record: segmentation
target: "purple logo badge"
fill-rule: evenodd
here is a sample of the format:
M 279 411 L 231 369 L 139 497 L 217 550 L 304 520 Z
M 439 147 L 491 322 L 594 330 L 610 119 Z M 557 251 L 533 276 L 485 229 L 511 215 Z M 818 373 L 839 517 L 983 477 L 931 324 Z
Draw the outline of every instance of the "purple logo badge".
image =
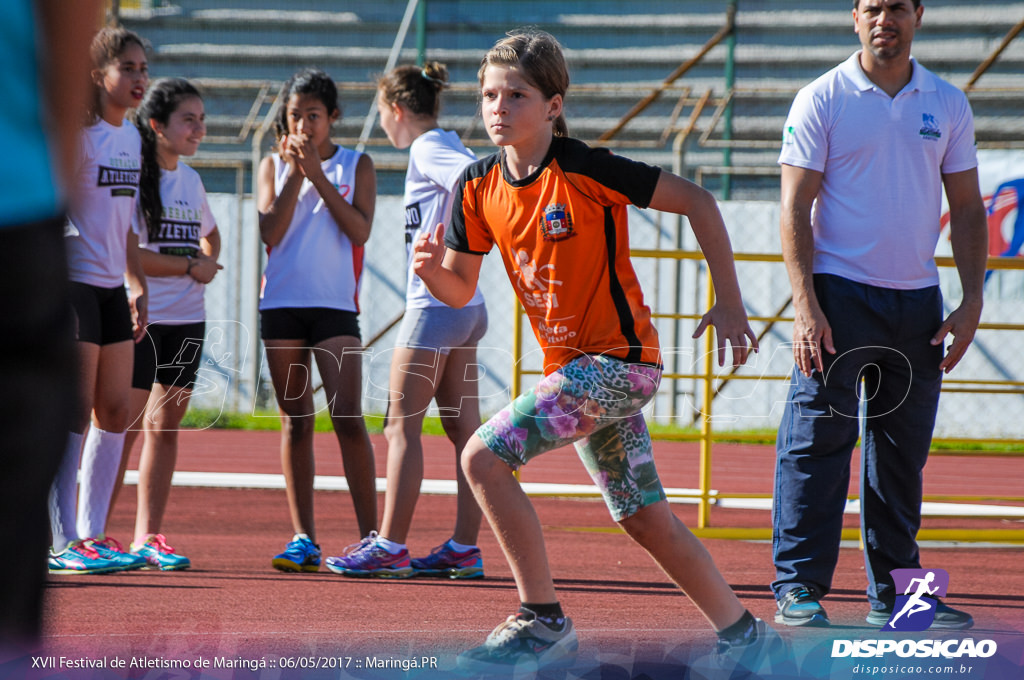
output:
M 922 631 L 927 629 L 933 624 L 938 597 L 946 596 L 949 580 L 949 574 L 944 569 L 896 569 L 891 571 L 897 592 L 902 592 L 902 595 L 897 595 L 893 611 L 883 630 L 908 631 Z

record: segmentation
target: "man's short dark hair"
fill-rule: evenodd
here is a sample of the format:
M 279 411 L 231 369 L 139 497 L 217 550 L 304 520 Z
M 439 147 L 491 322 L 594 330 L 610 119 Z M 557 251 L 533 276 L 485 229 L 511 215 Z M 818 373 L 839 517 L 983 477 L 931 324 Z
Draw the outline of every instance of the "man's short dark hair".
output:
M 921 4 L 921 0 L 912 0 L 915 10 L 919 8 Z M 859 4 L 860 0 L 853 0 L 853 9 L 856 10 L 859 8 Z

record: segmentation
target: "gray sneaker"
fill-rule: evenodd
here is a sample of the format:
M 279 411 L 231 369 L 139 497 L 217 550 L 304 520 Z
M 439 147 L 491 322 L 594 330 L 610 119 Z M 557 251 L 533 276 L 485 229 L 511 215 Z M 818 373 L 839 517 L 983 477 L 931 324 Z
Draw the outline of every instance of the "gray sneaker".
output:
M 535 672 L 539 669 L 572 665 L 578 650 L 578 638 L 571 620 L 567 617 L 561 631 L 556 631 L 536 619 L 527 620 L 518 613 L 511 616 L 491 632 L 483 645 L 467 651 L 457 656 L 457 669 L 467 673 L 495 673 L 504 674 L 513 671 L 518 674 Z
M 775 622 L 790 626 L 826 627 L 830 625 L 829 619 L 823 607 L 819 602 L 819 597 L 814 589 L 804 586 L 800 586 L 787 592 L 783 598 L 777 602 L 778 608 L 775 617 Z

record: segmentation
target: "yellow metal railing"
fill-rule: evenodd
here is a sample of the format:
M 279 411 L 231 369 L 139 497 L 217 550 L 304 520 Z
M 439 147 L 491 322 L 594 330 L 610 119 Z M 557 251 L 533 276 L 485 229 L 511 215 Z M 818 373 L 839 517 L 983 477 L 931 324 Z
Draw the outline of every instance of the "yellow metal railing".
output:
M 704 334 L 704 358 L 699 373 L 663 373 L 663 380 L 685 379 L 698 381 L 701 385 L 702 403 L 699 432 L 695 433 L 651 434 L 655 439 L 699 442 L 699 487 L 695 491 L 674 493 L 673 498 L 695 500 L 698 506 L 698 515 L 694 533 L 701 537 L 763 540 L 771 538 L 771 527 L 711 527 L 711 508 L 725 499 L 771 499 L 771 494 L 729 492 L 715 489 L 712 484 L 711 467 L 714 441 L 764 440 L 762 435 L 715 431 L 712 415 L 716 380 L 791 380 L 791 375 L 746 375 L 731 373 L 725 378 L 716 375 L 713 358 L 716 352 L 713 333 Z M 1024 439 L 957 438 L 933 440 L 933 446 L 1010 445 L 1011 449 L 951 450 L 934 447 L 930 455 L 974 458 L 997 457 L 1024 457 Z M 926 529 L 919 531 L 919 540 L 1024 543 L 1024 529 Z M 942 390 L 949 393 L 996 394 L 1024 394 L 1024 380 L 944 379 Z M 513 399 L 522 392 L 524 376 L 541 375 L 542 371 L 523 368 L 522 360 L 525 310 L 516 301 L 513 319 L 513 362 L 511 390 Z M 952 495 L 925 495 L 925 502 L 1003 502 L 1017 508 L 1024 507 L 1024 496 L 1005 496 L 990 494 L 984 496 Z M 632 249 L 631 257 L 682 260 L 704 260 L 700 251 Z M 734 260 L 738 263 L 782 263 L 782 255 L 776 254 L 735 253 Z M 1024 270 L 1024 258 L 989 258 L 988 268 L 994 270 Z M 981 323 L 978 331 L 1024 331 L 1024 323 Z M 749 321 L 769 324 L 794 321 L 791 316 L 783 316 L 787 303 L 773 316 L 752 316 Z M 654 313 L 652 318 L 697 320 L 702 317 L 698 314 Z M 705 269 L 706 308 L 710 308 L 715 302 L 714 288 Z M 843 540 L 859 540 L 859 529 L 850 528 L 843 531 Z M 939 267 L 955 267 L 953 257 L 936 257 Z M 947 517 L 966 518 L 966 514 L 954 514 Z M 857 500 L 859 496 L 849 495 L 849 500 Z

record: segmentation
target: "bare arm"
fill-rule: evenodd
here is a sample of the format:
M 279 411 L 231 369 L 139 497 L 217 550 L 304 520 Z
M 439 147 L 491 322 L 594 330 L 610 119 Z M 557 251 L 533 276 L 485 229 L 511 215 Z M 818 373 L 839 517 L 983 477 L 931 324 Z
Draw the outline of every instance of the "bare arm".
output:
M 221 236 L 217 227 L 214 227 L 208 235 L 201 238 L 200 244 L 202 255 L 217 262 L 221 249 Z
M 75 166 L 78 145 L 77 136 L 81 126 L 89 94 L 89 47 L 93 34 L 100 27 L 103 3 L 99 0 L 83 0 L 72 2 L 57 0 L 37 0 L 35 4 L 46 49 L 41 51 L 47 60 L 42 78 L 49 113 L 52 117 L 52 131 L 55 135 L 53 148 L 59 155 L 59 168 L 66 186 Z
M 139 257 L 143 271 L 147 277 L 190 276 L 200 283 L 209 283 L 223 266 L 217 263 L 220 250 L 220 237 L 219 232 L 215 227 L 208 236 L 202 238 L 200 253 L 194 257 L 159 253 L 143 248 L 139 248 Z
M 221 245 L 221 239 L 218 228 L 214 227 L 211 232 L 200 240 L 200 251 L 193 260 L 191 267 L 187 273 L 194 279 L 200 283 L 207 284 L 211 282 L 215 276 L 223 267 L 218 261 Z
M 190 259 L 183 255 L 175 255 L 159 253 L 142 248 L 139 254 L 139 258 L 143 271 L 147 277 L 160 277 L 186 275 Z
M 699 337 L 710 324 L 716 328 L 719 366 L 725 364 L 726 341 L 732 346 L 734 367 L 745 363 L 750 349 L 757 349 L 756 337 L 748 323 L 733 260 L 733 253 L 727 230 L 715 200 L 710 193 L 693 183 L 670 173 L 662 172 L 657 183 L 650 205 L 652 209 L 686 215 L 694 232 L 709 268 L 715 288 L 716 303 L 704 316 L 692 336 Z
M 783 164 L 781 186 L 781 239 L 783 256 L 793 292 L 793 303 L 795 314 L 793 333 L 793 352 L 796 365 L 803 374 L 809 376 L 813 369 L 823 371 L 822 350 L 835 354 L 831 328 L 819 304 L 813 287 L 813 264 L 814 240 L 811 223 L 812 204 L 820 189 L 823 176 L 820 172 Z
M 483 257 L 469 253 L 464 253 L 448 249 L 443 242 L 445 227 L 440 223 L 432 236 L 424 232 L 414 245 L 413 271 L 422 279 L 433 296 L 451 307 L 460 308 L 466 305 L 472 298 L 476 289 Z
M 945 320 L 931 342 L 934 346 L 941 344 L 950 332 L 954 339 L 940 364 L 940 369 L 948 373 L 958 364 L 971 343 L 979 325 L 983 303 L 984 278 L 987 260 L 988 239 L 986 214 L 979 187 L 977 169 L 972 169 L 964 172 L 942 175 L 949 204 L 951 240 L 954 258 L 963 290 L 963 298 L 960 304 Z
M 309 180 L 341 231 L 356 246 L 366 245 L 370 238 L 370 228 L 374 220 L 374 209 L 377 203 L 377 173 L 374 169 L 374 162 L 368 155 L 361 156 L 355 168 L 355 193 L 350 204 L 338 191 L 325 174 L 316 147 L 307 136 L 299 134 L 286 137 L 281 146 L 288 147 L 295 160 L 297 173 Z
M 291 223 L 303 178 L 302 173 L 298 171 L 293 160 L 289 159 L 282 147 L 282 156 L 290 164 L 290 172 L 279 196 L 276 192 L 273 159 L 268 156 L 260 163 L 257 185 L 257 204 L 259 215 L 259 225 L 261 240 L 270 247 L 276 246 L 283 238 Z
M 135 342 L 139 342 L 144 336 L 148 322 L 148 287 L 140 256 L 140 250 L 138 236 L 135 232 L 129 229 L 127 236 L 126 263 L 126 276 L 130 290 L 129 300 L 133 324 L 133 335 Z
M 320 195 L 333 219 L 340 229 L 355 246 L 364 245 L 369 239 L 375 207 L 376 193 L 376 175 L 372 159 L 367 155 L 361 155 L 356 170 L 355 192 L 352 203 L 348 202 L 329 181 L 324 174 L 315 149 L 308 143 L 301 148 L 299 159 L 302 170 Z

